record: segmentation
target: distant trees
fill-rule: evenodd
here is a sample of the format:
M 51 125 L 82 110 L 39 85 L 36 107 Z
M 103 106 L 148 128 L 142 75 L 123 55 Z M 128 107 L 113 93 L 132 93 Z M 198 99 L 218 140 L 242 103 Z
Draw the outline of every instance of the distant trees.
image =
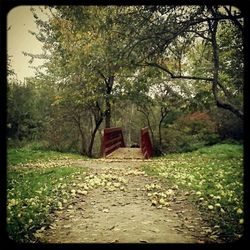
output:
M 13 79 L 9 81 L 7 88 L 7 97 L 8 95 L 7 104 L 7 136 L 15 140 L 24 140 L 22 139 L 31 140 L 35 140 L 39 138 L 39 128 L 41 124 L 41 115 L 39 112 L 39 102 L 37 98 L 38 94 L 34 88 L 28 83 L 24 84 L 21 83 L 17 80 Z

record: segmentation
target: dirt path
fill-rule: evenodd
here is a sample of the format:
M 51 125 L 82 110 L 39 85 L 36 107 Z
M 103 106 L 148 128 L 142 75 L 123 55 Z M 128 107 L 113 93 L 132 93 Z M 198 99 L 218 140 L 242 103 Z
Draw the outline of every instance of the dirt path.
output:
M 74 200 L 67 208 L 57 211 L 52 215 L 54 222 L 49 229 L 44 231 L 40 236 L 40 242 L 59 243 L 168 243 L 203 243 L 207 240 L 204 232 L 206 226 L 195 209 L 186 201 L 186 196 L 174 187 L 171 189 L 165 190 L 157 180 L 152 177 L 146 175 L 140 168 L 142 161 L 96 161 L 83 161 L 81 165 L 88 168 L 88 172 L 85 181 L 91 188 L 84 187 L 83 183 L 77 185 L 89 190 L 76 192 Z M 166 203 L 158 200 L 156 205 L 157 191 L 165 199 Z
M 140 148 L 118 148 L 118 149 L 114 151 L 106 157 L 108 158 L 106 159 L 144 159 Z

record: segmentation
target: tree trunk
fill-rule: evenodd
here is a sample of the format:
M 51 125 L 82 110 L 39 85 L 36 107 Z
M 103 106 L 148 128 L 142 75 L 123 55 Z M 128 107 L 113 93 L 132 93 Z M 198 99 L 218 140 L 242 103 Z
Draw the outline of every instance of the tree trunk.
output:
M 223 102 L 219 97 L 218 95 L 218 91 L 219 79 L 218 81 L 219 75 L 219 53 L 216 36 L 217 31 L 218 21 L 216 20 L 212 21 L 214 22 L 209 22 L 209 28 L 211 33 L 211 37 L 213 50 L 213 61 L 214 65 L 213 72 L 212 91 L 214 98 L 216 102 L 217 107 L 229 110 L 230 111 L 234 114 L 241 119 L 245 118 L 244 117 L 244 113 L 240 110 L 232 105 L 233 104 Z
M 110 96 L 111 94 L 114 81 L 114 76 L 110 76 L 106 82 L 106 104 L 105 121 L 105 126 L 106 128 L 110 128 L 111 126 L 111 107 Z
M 82 130 L 83 129 L 79 129 L 80 132 L 81 144 L 80 154 L 86 156 L 87 154 L 86 148 L 86 144 L 84 134 Z
M 161 108 L 161 118 L 159 124 L 158 130 L 159 134 L 159 145 L 161 148 L 162 144 L 162 132 L 161 134 L 162 123 L 166 116 L 167 116 L 168 112 L 167 108 L 163 108 L 165 107 Z
M 132 134 L 131 136 L 132 132 L 132 121 L 134 114 L 134 105 L 132 102 L 131 107 L 131 113 L 128 123 L 128 143 L 131 144 L 132 142 Z
M 95 137 L 97 132 L 103 120 L 103 117 L 102 117 L 96 122 L 95 127 L 92 133 L 91 132 L 91 137 L 88 149 L 88 156 L 91 157 L 92 157 L 92 153 Z
M 86 146 L 86 142 L 83 130 L 81 126 L 81 124 L 80 117 L 73 116 L 73 119 L 75 123 L 78 128 L 78 129 L 80 136 L 80 154 L 86 156 L 87 154 Z
M 160 121 L 158 130 L 159 134 L 159 145 L 161 148 L 162 144 L 162 138 L 161 127 L 161 123 L 163 122 Z
M 111 126 L 111 106 L 110 101 L 108 96 L 106 99 L 106 109 L 105 124 L 105 128 L 110 128 Z

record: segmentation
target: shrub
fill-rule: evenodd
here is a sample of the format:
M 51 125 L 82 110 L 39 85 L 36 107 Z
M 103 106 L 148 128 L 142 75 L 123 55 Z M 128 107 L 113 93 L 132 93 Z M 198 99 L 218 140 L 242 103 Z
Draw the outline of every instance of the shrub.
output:
M 218 132 L 221 139 L 224 140 L 230 139 L 238 141 L 242 141 L 244 136 L 243 129 L 243 121 L 239 118 L 229 112 L 227 112 L 224 110 L 218 110 L 218 112 L 214 114 L 216 122 L 217 122 Z
M 167 127 L 168 128 L 163 129 L 163 151 L 168 152 L 182 152 L 191 151 L 199 148 L 206 145 L 211 145 L 216 143 L 219 141 L 219 137 L 217 133 L 216 134 L 217 129 L 216 124 L 207 113 L 201 112 L 197 112 L 179 117 L 175 122 Z
M 61 152 L 80 152 L 78 142 L 79 144 L 79 140 L 77 132 L 72 124 L 65 122 L 62 120 L 51 119 L 51 121 L 47 123 L 46 128 L 46 130 L 44 134 L 44 137 L 47 142 L 46 149 L 53 150 Z

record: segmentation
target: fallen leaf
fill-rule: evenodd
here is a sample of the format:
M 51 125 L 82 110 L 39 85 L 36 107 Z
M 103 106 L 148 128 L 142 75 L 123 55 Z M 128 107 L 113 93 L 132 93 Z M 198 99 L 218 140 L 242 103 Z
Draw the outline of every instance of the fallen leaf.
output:
M 139 242 L 144 243 L 149 243 L 149 241 L 140 239 Z
M 157 200 L 152 200 L 151 203 L 154 207 L 155 206 L 157 205 Z
M 63 225 L 64 228 L 69 228 L 73 226 L 70 224 L 66 224 L 68 225 Z
M 77 192 L 78 194 L 87 195 L 88 191 L 84 190 L 77 190 Z
M 204 244 L 205 242 L 206 241 L 198 240 L 197 243 Z
M 159 201 L 159 204 L 164 205 L 165 205 L 165 200 L 161 198 Z
M 149 230 L 156 233 L 158 233 L 160 232 L 160 230 L 156 228 L 153 228 Z
M 113 240 L 109 243 L 117 243 L 118 241 L 116 238 L 115 240 Z

